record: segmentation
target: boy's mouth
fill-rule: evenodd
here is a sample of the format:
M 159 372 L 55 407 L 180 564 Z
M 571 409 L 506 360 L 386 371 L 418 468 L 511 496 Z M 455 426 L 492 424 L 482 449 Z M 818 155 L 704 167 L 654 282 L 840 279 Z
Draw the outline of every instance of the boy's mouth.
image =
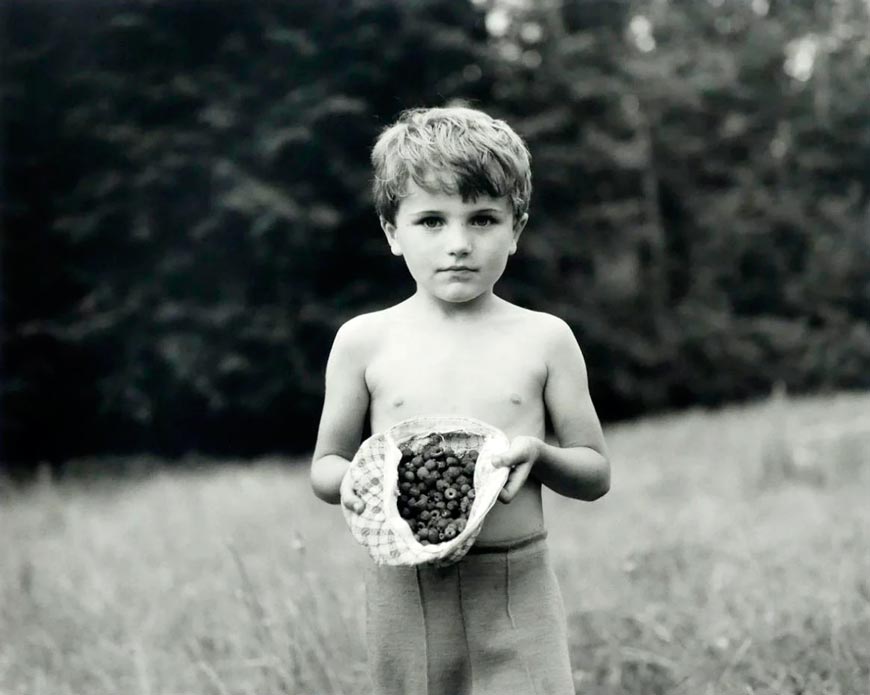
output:
M 451 266 L 446 268 L 442 268 L 440 272 L 459 272 L 463 271 L 468 272 L 476 272 L 476 269 L 465 266 Z

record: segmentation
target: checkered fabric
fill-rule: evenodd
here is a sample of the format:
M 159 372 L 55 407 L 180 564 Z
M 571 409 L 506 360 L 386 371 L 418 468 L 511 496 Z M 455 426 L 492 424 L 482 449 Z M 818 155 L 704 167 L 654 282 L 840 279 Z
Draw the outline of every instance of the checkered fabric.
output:
M 350 472 L 355 488 L 365 504 L 364 512 L 357 514 L 342 506 L 343 513 L 355 539 L 364 546 L 377 564 L 409 566 L 428 564 L 439 566 L 452 564 L 464 556 L 480 532 L 484 518 L 495 503 L 509 473 L 507 468 L 494 469 L 491 462 L 492 456 L 507 450 L 509 441 L 503 432 L 481 421 L 470 418 L 447 416 L 433 416 L 402 421 L 384 432 L 372 436 L 363 443 L 351 462 Z M 425 546 L 417 542 L 410 527 L 398 513 L 398 465 L 401 459 L 399 445 L 406 445 L 417 453 L 431 437 L 438 437 L 447 446 L 457 449 L 476 448 L 479 453 L 474 476 L 475 496 L 465 529 L 452 540 Z

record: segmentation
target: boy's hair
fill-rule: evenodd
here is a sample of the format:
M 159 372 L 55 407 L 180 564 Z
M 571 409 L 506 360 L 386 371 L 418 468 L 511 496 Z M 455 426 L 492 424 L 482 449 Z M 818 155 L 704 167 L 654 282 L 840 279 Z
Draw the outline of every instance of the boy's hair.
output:
M 528 211 L 531 193 L 530 154 L 524 142 L 507 123 L 472 108 L 455 106 L 440 108 L 417 108 L 404 111 L 396 122 L 381 133 L 373 149 L 371 157 L 374 170 L 373 192 L 377 214 L 393 224 L 401 200 L 407 193 L 407 184 L 410 179 L 426 190 L 462 195 L 463 200 L 474 199 L 481 195 L 496 197 L 508 196 L 516 220 Z

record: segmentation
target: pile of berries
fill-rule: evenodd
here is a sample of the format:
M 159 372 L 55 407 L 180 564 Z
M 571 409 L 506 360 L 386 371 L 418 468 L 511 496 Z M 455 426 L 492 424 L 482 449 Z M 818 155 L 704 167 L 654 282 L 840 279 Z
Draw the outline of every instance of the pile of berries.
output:
M 465 528 L 475 495 L 473 480 L 478 451 L 472 448 L 462 451 L 452 449 L 444 445 L 441 439 L 432 438 L 427 440 L 417 454 L 407 446 L 400 447 L 401 459 L 398 468 L 398 509 L 401 516 L 409 524 L 417 541 L 424 545 L 437 544 L 453 539 Z

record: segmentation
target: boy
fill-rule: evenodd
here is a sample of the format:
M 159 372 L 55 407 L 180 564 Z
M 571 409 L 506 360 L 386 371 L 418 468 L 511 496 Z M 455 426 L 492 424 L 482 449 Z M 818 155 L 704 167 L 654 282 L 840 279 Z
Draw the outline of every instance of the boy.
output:
M 563 496 L 594 501 L 609 490 L 610 469 L 604 437 L 589 393 L 583 356 L 568 325 L 554 316 L 521 308 L 496 296 L 493 291 L 526 224 L 531 190 L 530 157 L 523 140 L 505 123 L 476 110 L 454 107 L 409 110 L 381 134 L 373 150 L 375 205 L 391 252 L 403 258 L 416 284 L 416 293 L 396 306 L 355 317 L 339 328 L 327 365 L 325 399 L 311 470 L 312 487 L 320 499 L 360 512 L 363 506 L 346 473 L 361 441 L 366 416 L 373 434 L 415 416 L 458 415 L 480 419 L 502 430 L 512 443 L 497 465 L 511 467 L 509 477 L 468 556 L 446 568 L 370 566 L 366 575 L 368 657 L 375 695 L 573 694 L 564 608 L 548 554 L 541 499 L 542 483 Z M 560 446 L 544 443 L 547 415 Z

